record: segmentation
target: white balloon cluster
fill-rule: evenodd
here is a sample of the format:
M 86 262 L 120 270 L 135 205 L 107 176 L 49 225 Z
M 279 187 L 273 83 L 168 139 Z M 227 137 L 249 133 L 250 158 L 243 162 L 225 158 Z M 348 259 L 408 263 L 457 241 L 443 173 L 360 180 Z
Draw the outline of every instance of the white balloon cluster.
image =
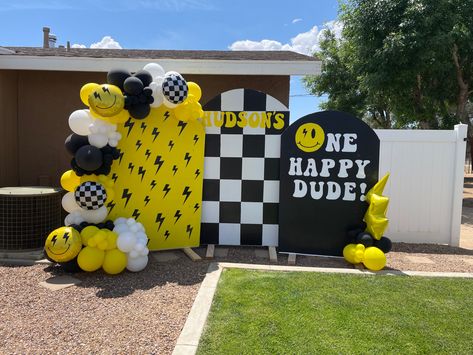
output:
M 149 250 L 147 246 L 148 238 L 145 232 L 143 225 L 132 218 L 128 218 L 119 217 L 114 222 L 115 227 L 113 231 L 118 234 L 117 245 L 118 249 L 127 254 L 127 268 L 129 271 L 136 272 L 143 270 L 146 266 L 148 262 L 148 258 Z
M 80 110 L 77 110 L 72 113 L 69 118 L 69 125 L 72 131 L 78 135 L 87 136 L 90 144 L 98 148 L 104 148 L 107 144 L 115 148 L 122 137 L 120 133 L 117 130 L 117 125 L 109 123 L 103 120 L 97 119 L 93 117 L 88 109 L 84 109 Z
M 154 100 L 152 104 L 149 105 L 152 107 L 158 107 L 163 104 L 169 108 L 174 108 L 179 105 L 169 102 L 163 94 L 162 87 L 164 80 L 165 76 L 175 72 L 165 72 L 162 66 L 156 63 L 149 63 L 142 68 L 149 72 L 153 78 L 153 81 L 149 85 L 153 92 L 152 96 L 153 96 Z
M 62 199 L 62 206 L 66 212 L 69 212 L 65 219 L 65 225 L 68 226 L 74 224 L 79 224 L 85 221 L 86 222 L 96 224 L 103 222 L 107 218 L 108 212 L 106 207 L 104 206 L 94 210 L 89 210 L 81 208 L 77 203 L 75 197 L 74 192 L 67 192 Z

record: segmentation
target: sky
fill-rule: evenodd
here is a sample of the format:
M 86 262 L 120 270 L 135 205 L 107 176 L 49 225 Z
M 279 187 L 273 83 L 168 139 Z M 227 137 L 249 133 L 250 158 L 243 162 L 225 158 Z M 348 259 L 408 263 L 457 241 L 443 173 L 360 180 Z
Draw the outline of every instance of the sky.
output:
M 342 29 L 337 21 L 338 0 L 257 1 L 243 0 L 119 0 L 112 1 L 92 0 L 73 1 L 69 0 L 0 0 L 0 46 L 42 46 L 42 27 L 46 26 L 51 28 L 51 32 L 57 36 L 57 44 L 65 45 L 68 40 L 72 45 L 99 48 L 154 49 L 236 50 L 290 50 L 309 55 L 316 50 L 324 28 L 330 28 L 338 32 Z M 292 76 L 291 80 L 290 105 L 292 119 L 317 111 L 319 103 L 324 100 L 308 94 L 301 82 L 301 77 Z

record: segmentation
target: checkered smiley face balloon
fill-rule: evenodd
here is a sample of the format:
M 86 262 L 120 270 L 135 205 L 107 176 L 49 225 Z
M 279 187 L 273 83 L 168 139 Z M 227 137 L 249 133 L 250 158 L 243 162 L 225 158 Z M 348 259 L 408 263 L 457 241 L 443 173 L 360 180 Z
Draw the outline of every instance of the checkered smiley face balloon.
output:
M 94 210 L 98 209 L 104 205 L 106 201 L 107 197 L 106 191 L 104 187 L 99 183 L 91 181 L 87 181 L 78 186 L 75 192 L 75 198 L 78 205 L 82 208 L 88 210 Z
M 170 102 L 174 104 L 179 104 L 183 102 L 187 98 L 188 92 L 188 86 L 186 81 L 179 73 L 175 72 L 168 72 L 165 77 L 162 85 L 162 89 L 164 97 Z

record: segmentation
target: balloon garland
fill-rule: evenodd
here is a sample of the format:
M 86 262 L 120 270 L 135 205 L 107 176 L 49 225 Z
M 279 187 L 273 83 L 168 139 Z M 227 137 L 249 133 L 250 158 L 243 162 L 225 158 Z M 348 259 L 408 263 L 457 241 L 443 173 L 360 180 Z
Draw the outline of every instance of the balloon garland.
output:
M 91 272 L 101 269 L 111 275 L 120 273 L 126 269 L 135 272 L 143 270 L 148 262 L 148 239 L 144 226 L 133 218 L 120 217 L 114 220 L 107 220 L 108 214 L 106 203 L 114 198 L 114 182 L 108 175 L 114 160 L 120 158 L 120 152 L 117 146 L 122 137 L 117 130 L 117 124 L 122 124 L 130 119 L 145 120 L 152 110 L 163 105 L 174 111 L 174 116 L 181 121 L 195 120 L 203 116 L 203 111 L 199 102 L 201 95 L 201 89 L 196 83 L 188 82 L 177 72 L 166 72 L 158 63 L 148 63 L 143 69 L 133 74 L 125 70 L 115 69 L 107 72 L 107 84 L 87 83 L 80 89 L 80 100 L 89 108 L 73 111 L 69 117 L 69 126 L 73 133 L 65 139 L 65 148 L 71 156 L 71 169 L 62 174 L 60 181 L 61 185 L 67 192 L 62 199 L 62 206 L 68 214 L 65 219 L 64 226 L 52 231 L 46 239 L 44 249 L 49 259 L 63 266 L 64 270 L 76 272 L 81 270 Z
M 363 263 L 369 270 L 377 271 L 383 269 L 386 264 L 386 258 L 385 254 L 391 250 L 392 246 L 391 240 L 383 235 L 388 226 L 388 221 L 386 214 L 389 202 L 389 198 L 382 195 L 390 174 L 386 174 L 382 179 L 378 181 L 366 195 L 366 201 L 370 204 L 364 216 L 364 221 L 366 225 L 365 231 L 359 229 L 348 231 L 349 236 L 353 241 L 343 249 L 343 255 L 346 260 L 353 264 Z

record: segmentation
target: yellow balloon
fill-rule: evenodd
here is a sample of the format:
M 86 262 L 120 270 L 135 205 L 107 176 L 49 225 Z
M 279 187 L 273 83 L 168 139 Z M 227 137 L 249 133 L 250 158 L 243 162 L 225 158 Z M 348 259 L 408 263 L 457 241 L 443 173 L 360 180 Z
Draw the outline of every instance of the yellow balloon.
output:
M 127 264 L 127 255 L 118 249 L 114 249 L 105 252 L 105 256 L 102 268 L 107 273 L 113 275 L 121 273 L 125 268 Z
M 65 172 L 61 175 L 60 181 L 61 185 L 65 190 L 73 192 L 77 186 L 80 185 L 81 181 L 80 177 L 76 175 L 76 174 L 73 170 L 69 170 Z
M 73 259 L 77 256 L 80 251 L 82 247 L 80 234 L 74 228 L 70 227 L 60 227 L 49 234 L 45 242 L 45 246 L 44 248 L 49 258 L 57 262 L 65 262 L 69 261 Z
M 183 103 L 174 108 L 174 113 L 176 118 L 181 121 L 186 122 L 190 119 L 189 110 L 188 108 L 189 104 L 187 103 Z
M 77 260 L 79 267 L 83 270 L 88 272 L 92 272 L 100 269 L 103 264 L 105 255 L 105 251 L 92 247 L 88 246 L 83 248 L 79 254 Z
M 200 86 L 194 82 L 187 82 L 188 88 L 188 92 L 189 94 L 194 96 L 197 101 L 199 101 L 201 97 L 202 93 Z
M 100 85 L 96 83 L 87 83 L 81 88 L 80 93 L 80 97 L 82 102 L 87 106 L 89 106 L 89 102 L 88 101 L 90 93 L 91 93 Z
M 386 264 L 386 257 L 385 255 L 379 248 L 375 247 L 368 247 L 365 251 L 363 260 L 363 264 L 370 270 L 374 271 L 378 271 L 384 268 Z
M 373 194 L 382 195 L 385 187 L 389 178 L 390 174 L 388 172 L 384 177 L 379 180 L 367 193 L 365 198 L 368 203 L 370 202 L 371 197 Z
M 86 226 L 81 232 L 82 242 L 84 246 L 87 246 L 89 241 L 99 230 L 100 229 L 95 226 Z
M 107 246 L 106 250 L 111 250 L 117 248 L 117 246 L 116 241 L 117 243 L 118 236 L 115 232 L 111 231 L 107 231 Z
M 350 263 L 355 264 L 355 253 L 356 245 L 354 244 L 349 244 L 345 246 L 343 250 L 343 255 L 346 261 L 347 261 Z
M 380 240 L 387 228 L 389 223 L 388 219 L 384 217 L 380 217 L 369 214 L 366 214 L 364 220 L 367 224 L 366 231 L 367 232 L 371 234 L 373 238 L 377 239 L 375 240 Z
M 389 202 L 389 197 L 377 195 L 378 194 L 372 194 L 370 198 L 370 204 L 366 213 L 368 213 L 381 217 L 385 217 L 386 215 L 387 210 Z

